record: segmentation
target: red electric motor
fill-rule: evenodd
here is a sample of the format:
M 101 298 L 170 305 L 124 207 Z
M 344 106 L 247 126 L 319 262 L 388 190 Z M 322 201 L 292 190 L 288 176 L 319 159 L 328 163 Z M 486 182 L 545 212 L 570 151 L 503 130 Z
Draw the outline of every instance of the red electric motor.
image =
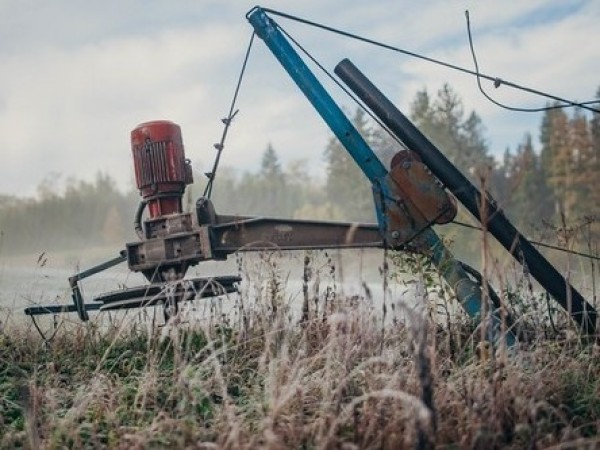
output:
M 147 203 L 148 213 L 151 219 L 182 212 L 182 197 L 187 184 L 191 184 L 193 180 L 190 162 L 185 157 L 180 126 L 172 122 L 163 120 L 143 123 L 137 126 L 131 133 L 131 142 L 137 186 L 143 199 Z

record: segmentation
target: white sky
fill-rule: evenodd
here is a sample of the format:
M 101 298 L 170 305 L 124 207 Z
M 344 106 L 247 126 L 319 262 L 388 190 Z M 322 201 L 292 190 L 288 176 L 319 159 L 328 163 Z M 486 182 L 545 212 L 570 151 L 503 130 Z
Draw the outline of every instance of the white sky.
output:
M 196 177 L 209 168 L 222 131 L 221 118 L 227 113 L 251 30 L 244 16 L 256 1 L 178 0 L 174 1 L 110 0 L 87 2 L 72 0 L 0 0 L 0 193 L 30 196 L 43 179 L 58 179 L 58 185 L 70 177 L 91 180 L 99 170 L 110 173 L 123 189 L 133 185 L 128 133 L 139 123 L 157 119 L 171 119 L 182 126 L 187 156 L 195 163 Z M 355 2 L 339 0 L 294 0 L 263 3 L 267 6 L 456 64 L 472 67 L 466 33 L 464 11 L 469 8 L 480 67 L 483 72 L 581 102 L 593 98 L 600 83 L 600 1 L 594 0 L 468 0 L 424 1 L 402 0 Z M 272 143 L 284 163 L 305 158 L 314 173 L 323 172 L 322 153 L 330 132 L 261 41 L 256 40 L 238 103 L 240 111 L 231 129 L 222 162 L 239 170 L 255 170 L 268 143 Z M 418 90 L 427 87 L 432 94 L 445 82 L 449 82 L 464 100 L 467 110 L 475 109 L 483 119 L 490 149 L 499 156 L 507 146 L 514 148 L 528 131 L 537 140 L 541 115 L 505 111 L 489 103 L 478 92 L 474 79 L 412 58 L 380 50 L 286 20 L 274 18 L 331 70 L 344 56 L 349 58 L 404 111 Z M 524 107 L 544 106 L 544 99 L 486 86 L 498 100 Z M 349 100 L 335 94 L 345 108 L 356 109 Z

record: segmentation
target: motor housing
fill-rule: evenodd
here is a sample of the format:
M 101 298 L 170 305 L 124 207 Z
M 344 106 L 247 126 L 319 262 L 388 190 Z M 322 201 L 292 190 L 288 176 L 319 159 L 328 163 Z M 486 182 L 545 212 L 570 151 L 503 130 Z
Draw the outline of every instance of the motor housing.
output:
M 131 146 L 133 155 L 136 183 L 142 197 L 147 204 L 148 214 L 152 219 L 167 215 L 182 213 L 182 197 L 187 184 L 191 184 L 193 180 L 190 162 L 186 159 L 182 139 L 181 128 L 173 122 L 164 120 L 158 120 L 140 124 L 131 133 Z
M 195 227 L 191 213 L 183 213 L 182 200 L 186 185 L 193 183 L 190 161 L 186 159 L 182 139 L 181 128 L 171 121 L 159 120 L 140 124 L 131 133 L 131 145 L 133 156 L 136 181 L 143 202 L 135 221 L 136 228 L 140 241 L 126 244 L 129 270 L 143 273 L 150 282 L 161 282 L 183 278 L 188 267 L 211 257 L 211 248 L 208 232 Z M 139 222 L 145 204 L 148 215 L 142 226 Z

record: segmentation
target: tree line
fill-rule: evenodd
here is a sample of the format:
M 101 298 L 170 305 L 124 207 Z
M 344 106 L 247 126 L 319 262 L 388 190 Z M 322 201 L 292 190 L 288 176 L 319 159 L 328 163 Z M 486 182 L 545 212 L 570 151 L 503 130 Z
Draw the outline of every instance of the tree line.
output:
M 599 214 L 600 194 L 594 185 L 600 174 L 600 114 L 589 115 L 578 109 L 549 108 L 543 115 L 538 136 L 525 135 L 514 148 L 507 148 L 502 158 L 497 160 L 491 156 L 482 120 L 475 111 L 466 112 L 461 98 L 447 83 L 433 95 L 426 90 L 419 91 L 410 105 L 410 119 L 476 185 L 491 192 L 513 222 L 528 234 L 541 227 L 575 231 L 579 225 L 586 224 L 596 237 L 600 230 L 595 216 Z M 270 143 L 263 152 L 259 170 L 238 175 L 232 168 L 222 167 L 217 175 L 213 198 L 219 212 L 286 217 L 359 221 L 376 221 L 370 183 L 338 141 L 332 135 L 323 152 L 326 169 L 324 180 L 312 175 L 307 161 L 295 161 L 284 167 L 275 148 Z M 93 182 L 71 180 L 61 192 L 47 180 L 39 186 L 37 197 L 27 199 L 11 196 L 0 196 L 0 253 L 6 254 L 66 249 L 95 245 L 121 244 L 134 238 L 132 223 L 134 211 L 139 198 L 136 191 L 121 192 L 109 174 L 99 173 Z M 399 150 L 401 146 L 358 109 L 352 117 L 353 124 L 377 153 L 389 155 Z M 204 180 L 197 180 L 188 191 L 186 205 L 192 208 L 194 197 L 202 192 Z
M 132 191 L 124 193 L 117 189 L 114 179 L 105 173 L 98 173 L 94 181 L 68 180 L 61 193 L 56 186 L 57 174 L 51 175 L 39 184 L 36 198 L 21 198 L 13 196 L 0 195 L 0 256 L 23 253 L 78 249 L 84 250 L 88 247 L 119 243 L 123 246 L 123 240 L 133 239 L 133 211 L 139 198 L 136 192 Z

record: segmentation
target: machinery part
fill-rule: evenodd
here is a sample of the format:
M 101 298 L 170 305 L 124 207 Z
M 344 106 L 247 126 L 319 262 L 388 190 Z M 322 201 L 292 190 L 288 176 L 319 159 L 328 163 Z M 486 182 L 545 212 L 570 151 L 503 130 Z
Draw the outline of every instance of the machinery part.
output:
M 403 198 L 408 198 L 429 223 L 445 224 L 452 221 L 456 217 L 457 211 L 456 199 L 448 194 L 443 185 L 431 172 L 427 166 L 423 164 L 416 154 L 407 150 L 401 150 L 393 156 L 390 165 L 390 175 L 403 193 Z
M 229 254 L 239 251 L 280 250 L 289 250 L 337 248 L 382 248 L 384 244 L 376 224 L 369 224 L 283 219 L 266 218 L 238 218 L 238 220 L 215 225 L 211 227 L 213 242 L 212 250 L 216 257 L 224 257 Z
M 93 299 L 94 303 L 78 305 L 73 304 L 57 305 L 43 305 L 27 307 L 24 311 L 25 315 L 33 316 L 76 312 L 79 314 L 81 308 L 85 311 L 100 311 L 124 309 L 146 306 L 154 306 L 167 303 L 170 298 L 177 302 L 201 298 L 218 296 L 237 291 L 236 284 L 242 280 L 239 276 L 219 276 L 215 277 L 207 277 L 176 281 L 171 283 L 153 284 L 123 289 L 102 294 Z M 84 275 L 89 276 L 94 274 L 87 270 Z M 168 292 L 169 286 L 174 289 L 172 293 Z M 86 319 L 80 319 L 85 321 L 89 319 L 86 313 Z M 79 274 L 79 279 L 85 278 Z
M 407 161 L 412 162 L 419 161 L 417 162 L 422 162 L 416 153 L 406 149 L 404 149 L 397 152 L 392 158 L 390 162 L 390 169 Z
M 388 246 L 394 248 L 403 248 L 421 232 L 435 223 L 444 223 L 454 218 L 457 211 L 455 203 L 445 190 L 442 184 L 435 178 L 424 164 L 418 160 L 404 155 L 407 151 L 402 151 L 393 157 L 390 171 L 384 180 L 387 192 L 387 196 L 382 190 L 379 196 L 376 190 L 374 196 L 377 208 L 387 219 L 387 226 L 384 230 L 384 238 Z
M 68 313 L 73 312 L 80 312 L 77 306 L 73 304 L 66 304 L 62 305 L 56 304 L 54 305 L 41 305 L 31 306 L 24 309 L 24 314 L 31 316 L 54 314 Z M 92 311 L 100 309 L 101 305 L 97 304 L 86 304 L 82 307 L 87 311 Z M 88 320 L 86 319 L 80 319 L 83 320 Z
M 488 193 L 484 195 L 453 165 L 446 158 L 370 81 L 346 58 L 336 66 L 335 72 L 342 80 L 408 148 L 418 154 L 424 163 L 430 168 L 433 173 L 479 221 L 485 224 L 485 228 L 518 260 L 524 264 L 532 275 L 572 317 L 584 332 L 593 334 L 596 328 L 597 312 L 537 250 L 531 244 L 511 223 Z
M 409 200 L 414 207 L 423 218 L 427 224 L 427 226 L 435 222 L 439 223 L 440 217 L 453 219 L 457 212 L 456 205 L 451 201 L 442 184 L 435 178 L 424 164 L 418 161 L 412 161 L 407 160 L 390 168 L 390 176 L 399 189 L 402 200 Z
M 191 300 L 198 298 L 212 297 L 222 295 L 236 291 L 236 284 L 242 280 L 239 276 L 217 276 L 219 277 L 198 278 L 177 281 L 172 283 L 160 284 L 153 284 L 124 289 L 103 294 L 93 300 L 101 304 L 100 311 L 135 308 L 149 306 L 165 305 L 172 299 L 176 304 L 182 301 Z
M 217 220 L 216 213 L 214 206 L 211 200 L 208 197 L 202 196 L 196 201 L 196 214 L 198 225 L 212 225 L 216 224 Z
M 338 138 L 373 185 L 374 195 L 377 206 L 377 215 L 380 231 L 385 238 L 385 245 L 398 248 L 400 243 L 392 233 L 397 230 L 390 229 L 390 209 L 404 215 L 402 202 L 406 199 L 399 198 L 396 190 L 398 186 L 373 151 L 367 144 L 282 34 L 273 20 L 269 18 L 261 8 L 255 7 L 247 14 L 247 18 L 254 28 L 257 35 L 262 38 L 271 51 Z M 445 247 L 434 231 L 427 227 L 412 235 L 419 240 L 410 245 L 416 250 L 430 255 L 442 275 L 455 290 L 458 299 L 472 317 L 479 318 L 482 310 L 486 309 L 479 287 L 462 268 L 459 263 Z M 509 330 L 506 334 L 506 344 L 513 345 L 516 337 Z M 497 324 L 498 315 L 493 312 Z
M 150 282 L 167 281 L 161 274 L 168 269 L 175 269 L 179 278 L 183 278 L 187 269 L 200 261 L 213 258 L 208 227 L 195 227 L 190 212 L 151 219 L 145 222 L 147 239 L 141 241 L 126 244 L 128 265 L 130 270 L 143 273 Z
M 123 262 L 127 259 L 126 251 L 124 250 L 120 252 L 118 257 L 112 259 L 76 274 L 69 278 L 69 283 L 71 290 L 75 310 L 78 314 L 80 320 L 85 321 L 89 320 L 89 317 L 86 311 L 94 309 L 88 307 L 85 303 L 84 299 L 78 284 L 79 281 Z M 37 314 L 45 314 L 44 312 L 40 312 Z M 51 311 L 45 313 L 51 313 Z
M 137 126 L 131 133 L 131 143 L 137 186 L 142 197 L 134 218 L 134 228 L 141 241 L 126 244 L 128 265 L 131 271 L 142 272 L 151 283 L 169 281 L 164 274 L 171 271 L 175 272 L 175 279 L 183 279 L 188 268 L 202 260 L 211 259 L 210 244 L 207 230 L 197 229 L 194 225 L 191 213 L 182 213 L 182 197 L 187 184 L 193 183 L 190 163 L 185 157 L 181 131 L 178 125 L 169 121 L 150 121 Z M 147 206 L 149 218 L 142 223 L 142 213 Z
M 149 217 L 154 218 L 172 214 L 182 213 L 182 196 L 185 190 L 185 186 L 193 182 L 191 167 L 185 156 L 180 126 L 170 121 L 153 121 L 138 125 L 131 133 L 131 142 L 137 186 L 143 199 L 148 205 Z

